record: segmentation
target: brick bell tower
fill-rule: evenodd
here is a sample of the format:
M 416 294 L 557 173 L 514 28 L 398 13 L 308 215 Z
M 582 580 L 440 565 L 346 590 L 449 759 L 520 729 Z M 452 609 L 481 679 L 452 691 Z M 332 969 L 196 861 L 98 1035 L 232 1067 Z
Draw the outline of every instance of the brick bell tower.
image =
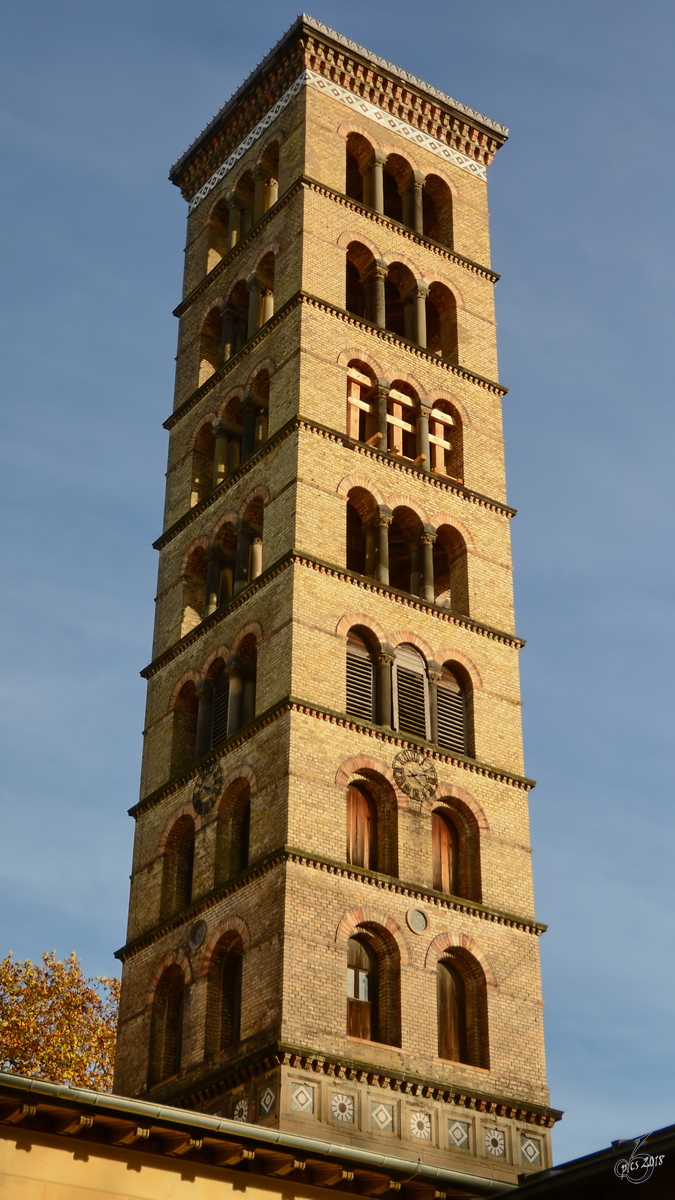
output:
M 514 623 L 501 419 L 488 232 L 486 169 L 508 131 L 303 14 L 170 171 L 189 205 L 184 293 L 180 305 L 175 404 L 169 420 L 165 527 L 158 541 L 159 583 L 139 800 L 123 975 L 116 1091 L 507 1181 L 550 1164 L 549 1128 L 560 1114 L 547 1106 L 538 952 L 528 833 L 528 779 L 523 776 L 517 638 Z

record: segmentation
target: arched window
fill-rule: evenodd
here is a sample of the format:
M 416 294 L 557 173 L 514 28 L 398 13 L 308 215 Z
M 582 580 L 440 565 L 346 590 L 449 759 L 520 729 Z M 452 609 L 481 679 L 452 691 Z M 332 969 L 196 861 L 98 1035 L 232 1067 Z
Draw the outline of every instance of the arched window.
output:
M 229 695 L 229 678 L 223 666 L 215 677 L 213 693 L 212 729 L 211 743 L 212 747 L 217 745 L 227 737 L 228 725 Z
M 347 1019 L 347 1032 L 350 1037 L 375 1041 L 379 1041 L 379 985 L 377 957 L 373 948 L 364 937 L 354 936 L 348 941 L 347 978 L 348 1012 Z
M 414 511 L 406 507 L 395 507 L 388 533 L 389 553 L 389 586 L 416 596 L 421 595 L 421 587 L 423 580 L 423 562 L 421 540 L 424 529 L 420 518 Z
M 210 703 L 211 708 L 210 723 L 210 745 L 198 748 L 202 754 L 237 732 L 255 718 L 256 676 L 256 646 L 254 637 L 248 636 L 240 648 L 239 653 L 220 666 L 214 677 L 213 688 L 205 703 Z
M 437 528 L 437 535 L 433 549 L 434 595 L 435 604 L 444 606 L 464 615 L 469 615 L 469 594 L 467 552 L 464 540 L 460 533 L 450 525 L 443 524 Z
M 452 194 L 447 184 L 438 176 L 431 174 L 425 178 L 423 193 L 423 226 L 425 236 L 440 243 L 449 249 L 453 249 L 453 225 Z
M 373 307 L 374 303 L 372 292 L 372 274 L 374 259 L 372 252 L 363 244 L 357 241 L 353 241 L 348 245 L 346 254 L 345 305 L 347 310 L 357 316 L 369 320 L 374 320 Z
M 229 209 L 225 199 L 221 199 L 215 206 L 209 218 L 208 227 L 207 274 L 228 254 L 229 244 Z
M 239 1042 L 241 1034 L 241 1016 L 243 949 L 240 938 L 228 935 L 214 955 L 209 972 L 207 986 L 206 1055 L 212 1056 Z
M 409 644 L 403 644 L 396 647 L 394 702 L 394 720 L 396 729 L 427 739 L 430 735 L 428 704 L 428 683 L 425 660 L 416 648 Z
M 180 636 L 183 637 L 204 620 L 204 604 L 207 566 L 204 549 L 200 546 L 194 549 L 190 556 L 183 575 L 183 600 L 182 604 L 183 614 L 182 618 Z
M 415 305 L 413 296 L 416 280 L 410 269 L 404 264 L 397 262 L 390 265 L 385 282 L 385 327 L 392 332 L 411 341 L 418 341 Z
M 221 364 L 222 358 L 222 324 L 221 311 L 217 306 L 210 310 L 203 323 L 200 341 L 199 354 L 199 377 L 198 381 L 199 387 L 217 371 Z
M 391 1045 L 400 1045 L 400 955 L 396 943 L 389 932 L 378 926 L 365 925 L 349 939 L 347 947 L 347 1031 L 349 1036 Z
M 260 261 L 255 271 L 255 276 L 247 281 L 247 287 L 249 295 L 248 310 L 247 335 L 249 339 L 271 318 L 274 312 L 275 260 L 273 252 L 268 252 Z
M 446 663 L 442 669 L 442 677 L 437 684 L 438 744 L 447 749 L 463 755 L 470 754 L 468 737 L 467 702 L 465 688 L 458 672 Z
M 383 172 L 383 188 L 384 214 L 394 220 L 400 223 L 412 224 L 408 213 L 404 213 L 404 194 L 407 190 L 412 173 L 409 165 L 401 156 L 394 154 L 388 156 Z
M 455 364 L 459 362 L 458 349 L 457 311 L 455 297 L 447 287 L 435 281 L 430 288 L 426 304 L 426 346 L 429 351 L 438 355 L 444 359 Z
M 185 908 L 191 903 L 193 888 L 195 834 L 195 825 L 191 817 L 184 815 L 174 825 L 167 842 L 164 855 L 162 882 L 161 915 L 165 918 Z
M 237 875 L 248 867 L 250 860 L 251 794 L 248 782 L 238 778 L 227 790 L 219 804 L 216 822 L 216 846 L 213 881 L 215 886 L 219 886 Z
M 469 1061 L 467 1053 L 466 1002 L 464 982 L 458 970 L 449 960 L 441 959 L 437 967 L 438 1051 L 439 1057 L 447 1060 L 465 1063 Z
M 211 494 L 214 484 L 214 461 L 215 441 L 213 429 L 211 423 L 206 423 L 201 428 L 198 433 L 193 446 L 192 459 L 190 507 L 194 507 Z
M 232 220 L 234 227 L 232 231 L 231 244 L 235 244 L 245 236 L 252 229 L 255 188 L 253 176 L 251 170 L 246 170 L 237 182 L 235 190 L 232 198 L 233 204 Z
M 150 1048 L 148 1082 L 150 1087 L 180 1072 L 183 1027 L 184 987 L 183 971 L 175 963 L 165 971 L 156 990 L 151 1017 Z
M 355 487 L 348 492 L 346 511 L 347 524 L 346 535 L 346 560 L 347 569 L 363 575 L 371 576 L 375 575 L 377 555 L 377 543 L 375 521 L 378 509 L 374 497 L 365 488 Z
M 355 630 L 350 630 L 347 639 L 346 674 L 346 710 L 348 714 L 362 718 L 370 722 L 376 722 L 376 680 L 375 665 L 371 649 L 365 639 Z
M 456 411 L 447 400 L 434 401 L 429 423 L 431 458 L 431 471 L 452 478 L 461 483 L 464 475 L 463 460 L 463 435 L 462 424 Z
M 213 423 L 214 442 L 212 471 L 214 488 L 218 486 L 241 465 L 242 455 L 243 410 L 240 396 L 235 396 L 228 403 L 223 415 Z
M 196 739 L 198 707 L 195 685 L 192 681 L 188 681 L 182 687 L 174 705 L 173 717 L 170 774 L 174 776 L 180 774 L 189 767 L 194 760 Z
M 350 363 L 347 373 L 347 435 L 363 442 L 379 442 L 380 438 L 375 436 L 377 416 L 373 395 L 375 380 L 371 371 L 361 363 Z
M 435 810 L 432 815 L 433 886 L 436 890 L 455 895 L 460 894 L 458 889 L 459 875 L 458 867 L 459 851 L 459 841 L 458 832 L 448 814 L 441 810 Z
M 247 337 L 249 297 L 246 284 L 243 280 L 239 280 L 233 288 L 227 301 L 223 307 L 222 318 L 222 360 L 225 362 L 238 353 L 244 344 Z
M 377 806 L 364 786 L 351 785 L 347 790 L 347 862 L 353 865 L 375 870 L 377 869 L 377 849 L 378 837 Z
M 416 422 L 419 405 L 417 397 L 413 389 L 407 385 L 398 383 L 390 388 L 387 398 L 387 408 L 388 452 L 414 462 L 417 457 L 417 441 Z
M 370 203 L 368 195 L 367 177 L 368 173 L 368 165 L 372 156 L 373 148 L 366 138 L 357 133 L 350 133 L 347 138 L 346 147 L 346 173 L 345 194 L 359 203 L 366 205 Z

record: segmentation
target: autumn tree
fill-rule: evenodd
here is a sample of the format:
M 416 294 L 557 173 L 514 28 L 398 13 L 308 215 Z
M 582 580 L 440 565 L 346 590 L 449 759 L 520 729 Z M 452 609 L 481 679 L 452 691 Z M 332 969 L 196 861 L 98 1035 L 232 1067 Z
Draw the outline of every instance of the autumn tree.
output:
M 100 977 L 90 978 L 83 975 L 80 963 L 74 952 L 64 961 L 58 960 L 54 952 L 42 954 L 42 965 L 29 960 L 15 962 L 11 953 L 0 964 L 0 1069 L 56 1082 L 111 1091 L 120 980 Z

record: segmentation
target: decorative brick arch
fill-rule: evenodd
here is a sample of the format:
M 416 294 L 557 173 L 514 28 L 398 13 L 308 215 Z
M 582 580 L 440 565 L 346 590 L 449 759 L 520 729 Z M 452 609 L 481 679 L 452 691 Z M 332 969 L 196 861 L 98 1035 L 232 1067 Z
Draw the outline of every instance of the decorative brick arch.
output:
M 436 282 L 446 287 L 453 295 L 458 309 L 466 310 L 466 307 L 463 295 L 457 283 L 441 272 L 427 272 L 424 276 L 424 281 L 430 286 Z
M 370 250 L 374 257 L 378 259 L 383 257 L 380 249 L 375 242 L 366 235 L 355 231 L 343 231 L 339 236 L 337 240 L 337 245 L 346 251 L 351 243 L 356 241 L 363 245 Z
M 460 196 L 459 190 L 456 183 L 448 176 L 441 166 L 437 168 L 422 170 L 426 180 L 427 176 L 434 175 L 441 179 L 448 187 L 451 193 L 453 204 L 459 200 Z
M 258 621 L 249 621 L 238 630 L 233 640 L 232 647 L 232 652 L 236 653 L 243 640 L 250 634 L 254 635 L 257 647 L 259 647 L 263 639 L 263 632 L 262 627 Z
M 279 253 L 280 248 L 279 243 L 275 240 L 266 243 L 258 252 L 251 270 L 256 271 L 260 263 L 265 256 L 270 252 L 276 258 Z
M 421 171 L 423 174 L 422 168 L 418 161 L 412 153 L 406 144 L 405 153 L 399 145 L 391 143 L 384 143 L 382 147 L 387 156 L 395 155 L 408 163 L 412 171 Z
M 445 932 L 436 936 L 429 945 L 425 960 L 425 967 L 429 969 L 435 969 L 438 961 L 444 952 L 452 948 L 462 949 L 472 956 L 481 967 L 487 986 L 491 988 L 498 988 L 498 983 L 490 961 L 486 954 L 477 942 L 466 934 L 454 932 Z
M 430 515 L 428 519 L 431 524 L 437 529 L 442 525 L 448 525 L 455 529 L 462 537 L 468 550 L 475 551 L 476 549 L 475 541 L 472 534 L 466 525 L 455 516 L 446 512 L 440 511 Z
M 387 633 L 383 626 L 370 615 L 362 612 L 352 611 L 343 616 L 336 627 L 336 636 L 346 638 L 351 627 L 358 626 L 364 626 L 370 630 L 381 644 L 389 641 Z
M 481 833 L 490 834 L 490 827 L 483 809 L 471 794 L 464 789 L 455 785 L 439 783 L 433 797 L 423 803 L 423 811 L 430 815 L 435 809 L 452 800 L 457 800 L 471 812 Z
M 231 400 L 236 399 L 242 399 L 246 387 L 239 385 L 231 387 L 225 395 L 219 406 L 218 413 L 220 417 L 224 416 L 227 407 Z
M 286 128 L 278 128 L 265 139 L 265 141 L 258 144 L 258 160 L 261 160 L 270 146 L 277 142 L 280 148 L 288 135 Z
M 391 383 L 396 382 L 402 382 L 407 384 L 414 389 L 419 399 L 426 399 L 426 391 L 415 377 L 407 372 L 401 371 L 397 369 L 385 375 Z
M 343 477 L 340 481 L 336 490 L 338 495 L 346 501 L 350 490 L 357 487 L 361 488 L 371 494 L 378 505 L 382 505 L 386 503 L 385 497 L 379 487 L 370 479 L 364 475 L 354 473 Z
M 258 791 L 258 784 L 256 775 L 252 768 L 247 764 L 242 764 L 233 768 L 226 776 L 224 781 L 222 790 L 223 794 L 239 779 L 244 780 L 248 783 L 251 796 L 255 795 Z
M 197 336 L 201 337 L 205 323 L 212 311 L 215 309 L 221 310 L 224 300 L 222 296 L 221 296 L 213 300 L 204 311 L 202 315 L 199 323 Z
M 402 493 L 393 493 L 387 498 L 387 502 L 393 513 L 396 507 L 408 508 L 415 513 L 423 523 L 429 523 L 430 519 L 426 510 L 418 503 L 410 497 Z
M 245 512 L 248 506 L 256 499 L 261 498 L 264 505 L 269 501 L 270 497 L 269 489 L 263 485 L 259 485 L 249 492 L 240 505 L 238 511 L 238 515 L 243 518 Z
M 393 632 L 391 638 L 391 644 L 395 647 L 403 643 L 408 643 L 417 647 L 427 660 L 435 660 L 436 656 L 433 649 L 426 640 L 412 630 L 408 629 L 401 629 Z
M 221 515 L 213 529 L 213 537 L 215 538 L 226 525 L 235 523 L 238 518 L 239 513 L 235 510 L 228 510 Z
M 347 787 L 355 775 L 365 771 L 369 771 L 382 777 L 389 783 L 395 793 L 398 794 L 392 770 L 384 761 L 364 754 L 358 754 L 344 761 L 338 769 L 335 779 L 335 785 L 341 788 Z
M 204 950 L 199 974 L 205 975 L 209 972 L 215 952 L 221 940 L 229 933 L 234 933 L 240 938 L 244 952 L 250 950 L 252 944 L 249 927 L 244 919 L 235 915 L 220 922 L 209 937 Z
M 401 966 L 409 965 L 411 961 L 411 952 L 406 939 L 401 929 L 394 919 L 386 914 L 367 905 L 362 905 L 353 909 L 342 918 L 336 930 L 335 940 L 347 941 L 356 931 L 358 927 L 367 924 L 378 926 L 389 933 L 398 946 Z
M 178 574 L 179 578 L 183 577 L 187 570 L 190 560 L 196 549 L 201 548 L 205 550 L 209 544 L 209 539 L 204 535 L 191 542 L 185 552 L 181 561 Z
M 153 1005 L 157 989 L 164 973 L 171 966 L 177 964 L 182 970 L 185 985 L 189 986 L 192 981 L 192 971 L 190 963 L 186 955 L 179 948 L 163 956 L 153 973 L 146 995 L 145 1006 L 147 1008 Z
M 191 668 L 184 672 L 175 684 L 173 688 L 168 702 L 167 711 L 173 711 L 176 706 L 180 692 L 187 682 L 192 682 L 196 684 L 201 680 L 202 676 L 196 669 Z
M 207 425 L 211 425 L 216 418 L 216 413 L 212 412 L 202 417 L 194 427 L 190 436 L 187 453 L 194 450 L 194 445 L 201 430 Z
M 227 647 L 227 645 L 223 643 L 214 648 L 209 654 L 202 666 L 202 677 L 206 677 L 211 666 L 220 658 L 225 663 L 232 653 L 231 649 Z
M 467 426 L 472 424 L 468 411 L 463 403 L 453 394 L 441 388 L 440 389 L 434 388 L 428 394 L 428 403 L 433 406 L 436 400 L 444 400 L 451 404 L 457 411 L 460 417 L 463 426 Z
M 370 366 L 378 378 L 383 377 L 383 368 L 377 359 L 359 347 L 352 347 L 341 351 L 337 358 L 337 365 L 346 369 L 350 361 L 355 359 L 363 362 Z
M 342 121 L 337 129 L 337 135 L 346 141 L 349 133 L 358 133 L 375 149 L 384 149 L 379 139 L 375 138 L 370 130 L 360 125 L 360 123 L 353 121 Z
M 246 389 L 250 388 L 251 385 L 256 376 L 264 370 L 267 370 L 271 379 L 277 369 L 276 360 L 269 356 L 257 362 L 255 366 L 250 371 L 246 379 Z
M 418 282 L 426 281 L 426 277 L 418 266 L 408 256 L 397 251 L 387 251 L 381 256 L 383 261 L 389 266 L 395 263 L 400 263 L 408 268 Z
M 158 855 L 162 855 L 166 852 L 166 847 L 172 831 L 178 821 L 184 816 L 189 816 L 194 823 L 195 831 L 202 825 L 202 819 L 200 814 L 196 813 L 190 801 L 185 801 L 180 808 L 174 811 L 166 823 L 157 844 L 157 851 Z
M 439 652 L 437 661 L 441 663 L 448 661 L 455 661 L 464 667 L 471 679 L 474 690 L 482 690 L 484 686 L 481 674 L 473 661 L 464 653 L 454 648 L 442 647 Z

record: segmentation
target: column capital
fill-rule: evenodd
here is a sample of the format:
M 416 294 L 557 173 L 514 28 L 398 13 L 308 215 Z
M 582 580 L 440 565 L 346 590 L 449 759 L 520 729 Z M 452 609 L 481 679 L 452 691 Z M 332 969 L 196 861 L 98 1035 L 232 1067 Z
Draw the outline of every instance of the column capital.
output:
M 441 664 L 434 660 L 427 660 L 427 676 L 430 681 L 437 684 L 442 680 L 442 669 Z
M 261 294 L 264 286 L 262 282 L 257 276 L 255 272 L 252 272 L 246 279 L 246 286 L 249 294 L 256 290 Z
M 369 273 L 379 278 L 386 278 L 389 271 L 389 264 L 382 259 L 374 258 Z
M 215 437 L 219 438 L 227 436 L 230 431 L 230 423 L 222 418 L 216 418 L 212 423 L 213 432 Z
M 375 390 L 378 395 L 388 394 L 391 388 L 391 383 L 386 379 L 377 377 L 374 391 Z
M 195 690 L 198 702 L 204 698 L 210 698 L 213 692 L 214 686 L 214 682 L 213 678 L 207 676 L 197 681 L 195 686 Z
M 393 665 L 395 658 L 395 648 L 390 644 L 385 642 L 380 645 L 376 652 L 376 657 L 378 662 L 381 666 L 388 665 Z
M 436 530 L 426 524 L 419 539 L 422 544 L 433 545 L 437 538 L 437 534 Z
M 412 178 L 411 186 L 422 189 L 424 186 L 426 179 L 426 177 L 424 173 L 418 170 L 414 170 Z
M 258 161 L 254 166 L 252 170 L 252 174 L 254 181 L 268 181 L 270 177 L 270 173 L 268 169 L 262 161 Z
M 205 554 L 208 561 L 213 561 L 224 566 L 225 560 L 224 548 L 216 543 L 211 543 L 206 547 Z
M 427 298 L 430 291 L 429 285 L 424 280 L 416 280 L 411 292 L 411 295 L 417 298 Z
M 393 512 L 387 505 L 380 505 L 373 516 L 373 523 L 376 527 L 389 526 L 393 519 Z
M 368 162 L 368 166 L 372 166 L 375 165 L 383 167 L 385 164 L 388 157 L 387 152 L 378 148 L 374 148 Z

